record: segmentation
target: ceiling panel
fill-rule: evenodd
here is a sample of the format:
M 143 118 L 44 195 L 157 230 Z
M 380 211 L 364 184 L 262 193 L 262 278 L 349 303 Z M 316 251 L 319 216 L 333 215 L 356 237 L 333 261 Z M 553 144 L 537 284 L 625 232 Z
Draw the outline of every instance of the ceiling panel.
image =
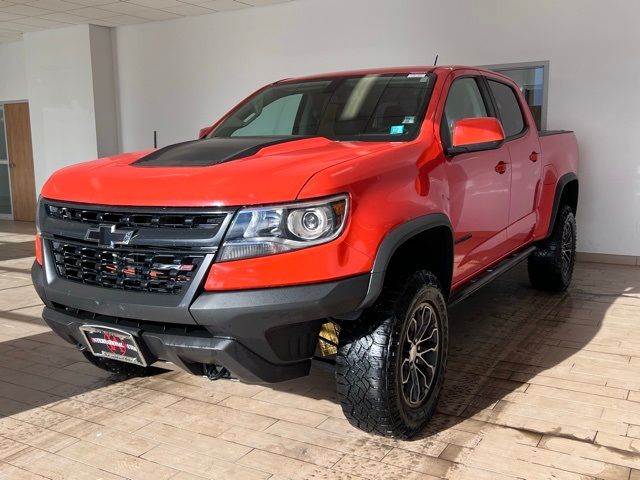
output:
M 160 21 L 187 16 L 202 15 L 225 11 L 264 6 L 287 2 L 292 0 L 0 0 L 0 43 L 21 40 L 22 33 L 85 23 L 108 26 L 130 25 L 154 21 Z

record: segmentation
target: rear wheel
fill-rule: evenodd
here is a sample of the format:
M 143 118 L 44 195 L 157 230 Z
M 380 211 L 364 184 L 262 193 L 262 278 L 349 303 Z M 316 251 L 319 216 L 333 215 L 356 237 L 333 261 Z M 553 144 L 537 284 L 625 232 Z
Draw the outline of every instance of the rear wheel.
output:
M 572 209 L 566 204 L 561 210 L 558 217 L 551 236 L 539 245 L 536 251 L 528 259 L 528 270 L 530 281 L 535 288 L 541 290 L 559 292 L 566 290 L 570 284 L 575 264 L 576 238 L 576 222 Z
M 124 362 L 109 359 L 102 357 L 97 357 L 87 351 L 82 351 L 83 354 L 87 360 L 95 366 L 111 373 L 128 377 L 142 377 L 149 374 L 150 367 L 144 367 Z
M 446 367 L 448 335 L 446 306 L 437 278 L 429 272 L 418 271 L 405 281 L 398 291 L 384 292 L 377 305 L 365 313 L 360 321 L 352 323 L 345 322 L 340 330 L 339 347 L 336 366 L 337 388 L 344 414 L 353 425 L 365 431 L 391 437 L 408 438 L 419 432 L 434 414 L 444 378 Z

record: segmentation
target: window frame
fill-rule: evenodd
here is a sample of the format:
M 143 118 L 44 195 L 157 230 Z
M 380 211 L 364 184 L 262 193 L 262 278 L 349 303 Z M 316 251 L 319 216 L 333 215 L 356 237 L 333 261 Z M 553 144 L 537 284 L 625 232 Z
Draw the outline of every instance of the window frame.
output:
M 549 94 L 549 76 L 550 60 L 541 60 L 543 61 L 520 62 L 499 64 L 485 65 L 478 67 L 489 70 L 508 77 L 502 72 L 510 70 L 522 70 L 538 68 L 542 68 L 543 70 L 542 101 L 540 119 L 540 131 L 545 131 L 547 128 L 547 110 Z
M 489 94 L 495 110 L 496 116 L 501 122 L 503 129 L 505 128 L 505 124 L 500 113 L 495 97 L 488 82 L 491 81 L 507 86 L 511 90 L 515 97 L 523 122 L 523 127 L 521 131 L 515 134 L 509 136 L 505 136 L 505 142 L 507 142 L 518 139 L 526 135 L 530 130 L 529 120 L 523 109 L 521 99 L 518 93 L 511 84 L 504 80 L 493 77 L 488 77 L 483 75 L 484 82 L 486 83 L 486 87 Z

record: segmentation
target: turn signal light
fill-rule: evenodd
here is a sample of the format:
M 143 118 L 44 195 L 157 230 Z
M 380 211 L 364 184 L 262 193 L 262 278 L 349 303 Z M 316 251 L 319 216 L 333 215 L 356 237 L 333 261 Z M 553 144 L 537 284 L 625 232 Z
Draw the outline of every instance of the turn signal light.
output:
M 39 233 L 37 233 L 35 237 L 35 248 L 36 260 L 41 267 L 43 265 L 42 246 L 42 241 L 41 237 Z

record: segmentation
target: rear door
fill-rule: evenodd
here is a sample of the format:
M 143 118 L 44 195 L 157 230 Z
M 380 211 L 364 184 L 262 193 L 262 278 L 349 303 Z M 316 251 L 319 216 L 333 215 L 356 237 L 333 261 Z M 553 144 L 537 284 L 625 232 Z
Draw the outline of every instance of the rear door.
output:
M 508 223 L 510 194 L 510 161 L 508 147 L 504 145 L 497 149 L 458 154 L 447 157 L 445 162 L 449 184 L 449 214 L 455 232 L 454 265 L 454 284 L 463 280 L 477 273 L 506 254 L 508 249 L 506 231 Z M 451 81 L 442 110 L 439 133 L 445 150 L 450 146 L 453 128 L 457 120 L 464 118 L 485 117 L 495 116 L 494 108 L 483 78 L 474 70 L 455 71 L 449 78 Z
M 489 76 L 486 80 L 498 117 L 501 121 L 504 130 L 511 163 L 511 184 L 510 205 L 507 234 L 510 249 L 516 249 L 532 239 L 536 221 L 536 198 L 541 178 L 541 169 L 540 148 L 537 128 L 528 108 L 513 85 L 498 77 L 493 78 Z

